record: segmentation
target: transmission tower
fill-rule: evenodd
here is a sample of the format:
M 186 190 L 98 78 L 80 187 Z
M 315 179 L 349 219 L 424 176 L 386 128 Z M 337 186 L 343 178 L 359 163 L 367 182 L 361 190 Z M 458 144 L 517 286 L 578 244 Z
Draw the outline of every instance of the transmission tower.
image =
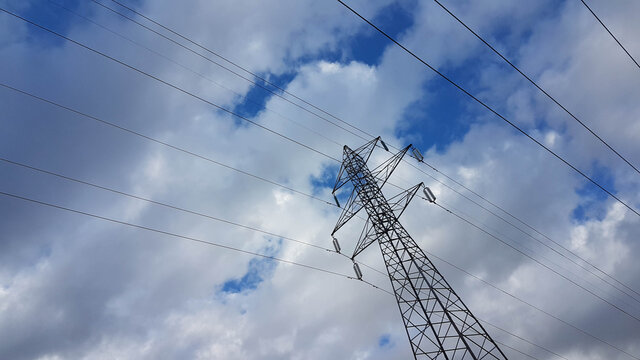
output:
M 387 200 L 381 189 L 411 146 L 405 148 L 373 170 L 369 170 L 366 163 L 378 142 L 389 150 L 379 137 L 354 150 L 344 145 L 343 161 L 333 190 L 334 196 L 337 190 L 350 182 L 353 189 L 333 231 L 332 236 L 349 220 L 364 208 L 368 217 L 353 254 L 352 260 L 376 240 L 379 244 L 415 359 L 506 359 L 505 355 L 440 273 L 400 223 L 398 219 L 419 189 L 423 188 L 429 201 L 435 202 L 433 194 L 421 183 Z M 359 279 L 363 276 L 355 260 L 354 269 Z M 334 236 L 334 244 L 339 252 L 339 246 Z M 419 160 L 422 155 L 415 153 Z

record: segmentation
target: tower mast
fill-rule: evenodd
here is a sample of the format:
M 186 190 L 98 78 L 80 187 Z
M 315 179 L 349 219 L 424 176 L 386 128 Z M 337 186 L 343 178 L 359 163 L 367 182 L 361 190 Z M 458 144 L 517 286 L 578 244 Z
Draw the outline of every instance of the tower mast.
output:
M 371 171 L 366 164 L 379 139 L 379 137 L 354 150 L 344 146 L 343 161 L 334 189 L 334 193 L 347 183 L 351 183 L 353 190 L 333 231 L 332 235 L 357 213 L 364 208 L 369 218 L 357 243 L 352 259 L 375 241 L 379 245 L 415 359 L 506 359 L 505 355 L 441 274 L 400 223 L 398 219 L 419 188 L 425 186 L 421 183 L 387 200 L 380 190 L 411 146 L 407 147 Z M 430 201 L 435 199 L 430 191 L 425 192 Z

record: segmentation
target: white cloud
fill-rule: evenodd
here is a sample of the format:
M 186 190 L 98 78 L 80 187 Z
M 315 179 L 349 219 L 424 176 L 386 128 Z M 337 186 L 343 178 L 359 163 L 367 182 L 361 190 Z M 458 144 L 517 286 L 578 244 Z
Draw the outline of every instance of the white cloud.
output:
M 410 352 L 394 298 L 359 282 L 279 263 L 253 291 L 220 295 L 222 283 L 245 276 L 252 257 L 2 198 L 5 217 L 0 244 L 0 358 L 52 358 L 353 359 L 408 358 Z M 298 61 L 335 50 L 365 27 L 338 4 L 321 2 L 193 2 L 189 5 L 155 1 L 141 3 L 142 11 L 255 71 L 270 74 L 295 73 L 286 89 L 395 145 L 422 138 L 420 133 L 394 138 L 409 105 L 435 91 L 433 74 L 395 47 L 387 47 L 377 67 L 356 62 Z M 339 214 L 331 207 L 215 165 L 1 90 L 4 105 L 2 155 L 16 160 L 330 248 L 330 232 Z M 2 81 L 286 185 L 331 201 L 328 189 L 316 189 L 310 180 L 337 163 L 248 124 L 69 44 L 33 43 L 28 28 L 5 15 L 0 18 L 1 39 Z M 595 202 L 605 215 L 576 222 L 571 213 L 583 200 L 584 180 L 471 102 L 464 115 L 476 121 L 462 138 L 443 149 L 424 151 L 427 160 L 633 287 L 640 288 L 640 266 L 633 260 L 638 253 L 638 218 L 610 200 Z M 479 3 L 459 1 L 451 7 L 488 38 L 632 160 L 639 157 L 637 115 L 638 73 L 579 4 L 518 4 L 502 1 Z M 501 66 L 479 43 L 432 3 L 419 3 L 414 13 L 415 25 L 402 36 L 403 42 L 440 68 L 453 69 L 467 63 L 470 73 L 462 81 L 584 170 L 596 162 L 607 168 L 621 197 L 638 202 L 637 177 L 511 71 Z M 401 219 L 422 247 L 635 354 L 639 354 L 637 323 L 430 204 L 417 199 Z M 271 246 L 266 236 L 197 217 L 67 183 L 2 164 L 2 190 L 260 253 Z M 572 358 L 626 358 L 608 347 L 433 260 L 475 314 Z M 226 107 L 236 105 L 241 98 L 118 38 L 80 22 L 68 29 L 68 34 Z M 248 83 L 101 10 L 83 5 L 93 18 L 243 94 L 250 90 Z M 453 206 L 535 250 L 536 257 L 545 256 L 585 276 L 583 271 L 404 164 L 391 181 L 405 187 L 425 180 L 445 206 Z M 351 263 L 344 257 L 283 240 L 276 248 L 278 257 L 351 275 Z M 358 147 L 363 141 L 272 96 L 265 106 L 339 143 Z M 268 111 L 261 111 L 255 121 L 340 159 L 341 147 Z M 639 26 L 633 19 L 635 4 L 622 3 L 609 7 L 595 5 L 632 51 L 640 45 L 630 34 Z M 598 284 L 594 291 L 637 315 L 638 304 Z M 346 253 L 354 246 L 362 223 L 357 218 L 338 235 Z M 551 356 L 488 327 L 494 337 L 544 358 Z M 373 246 L 362 254 L 361 260 L 382 270 L 379 251 Z M 366 279 L 389 289 L 386 277 L 364 267 Z M 386 4 L 353 3 L 370 17 Z M 379 348 L 379 338 L 388 333 L 391 347 Z M 388 155 L 381 152 L 371 158 L 376 161 Z M 428 121 L 445 121 L 427 113 Z

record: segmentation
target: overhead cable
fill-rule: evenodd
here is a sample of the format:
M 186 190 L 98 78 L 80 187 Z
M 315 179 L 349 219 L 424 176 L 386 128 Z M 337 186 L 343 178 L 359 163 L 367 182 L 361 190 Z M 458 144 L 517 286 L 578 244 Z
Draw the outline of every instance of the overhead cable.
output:
M 529 340 L 510 331 L 496 325 L 492 323 L 485 319 L 480 318 L 476 316 L 477 320 L 482 323 L 493 327 L 511 336 L 543 350 L 558 357 L 568 360 L 567 358 L 545 347 L 535 343 Z M 496 341 L 496 343 L 505 346 L 510 349 L 520 353 L 528 357 L 536 359 L 536 358 L 502 342 Z M 439 320 L 445 318 L 441 315 L 435 313 L 431 314 Z M 389 292 L 388 292 L 390 295 L 395 295 Z
M 452 263 L 430 252 L 425 250 L 428 255 L 471 277 L 472 278 L 481 282 L 486 285 L 491 287 L 531 308 L 553 319 L 562 323 L 567 326 L 572 328 L 587 336 L 604 344 L 635 359 L 640 360 L 640 357 L 634 355 L 612 344 L 569 322 L 537 306 L 490 282 L 477 275 L 473 274 L 459 266 Z
M 304 245 L 333 253 L 337 251 L 291 237 L 278 234 L 262 229 L 256 227 L 243 224 L 237 222 L 196 211 L 137 195 L 118 190 L 84 180 L 78 179 L 73 177 L 37 167 L 27 164 L 5 158 L 0 156 L 0 161 L 37 172 L 60 178 L 69 181 L 99 189 L 138 200 L 161 206 L 170 209 L 202 217 L 219 222 L 249 230 Z M 361 262 L 357 262 L 364 266 L 377 272 L 386 275 L 386 274 L 375 268 Z M 336 253 L 338 254 L 346 257 L 352 261 L 349 257 L 342 253 Z
M 482 321 L 486 324 L 498 330 L 506 333 L 520 340 L 525 342 L 530 345 L 534 346 L 543 350 L 557 357 L 567 360 L 569 360 L 569 359 L 545 347 L 543 347 L 526 339 L 526 338 L 522 337 L 494 324 L 490 323 L 485 320 L 480 320 Z
M 486 109 L 504 121 L 520 133 L 524 135 L 539 146 L 545 150 L 550 154 L 572 169 L 578 174 L 599 188 L 606 193 L 612 198 L 640 217 L 640 213 L 624 201 L 572 164 L 545 145 L 543 144 L 513 122 L 509 120 L 477 97 L 472 94 L 457 83 L 431 65 L 411 51 L 380 28 L 354 10 L 341 0 L 336 0 L 341 4 L 383 35 L 406 52 L 452 85 Z
M 640 292 L 636 291 L 628 285 L 620 281 L 591 262 L 565 246 L 561 243 L 551 238 L 517 216 L 483 196 L 429 164 L 423 160 L 423 162 L 429 167 L 436 172 L 443 175 L 448 179 L 502 212 L 506 215 L 554 244 L 583 262 L 628 290 L 640 296 Z M 412 164 L 407 161 L 407 164 L 442 185 L 446 188 L 497 218 L 513 227 L 527 236 L 538 242 L 541 242 L 525 230 L 474 200 L 437 178 Z M 558 250 L 550 248 L 555 252 Z M 570 260 L 566 259 L 575 263 L 575 260 Z M 542 244 L 546 247 L 550 246 Z
M 202 155 L 183 148 L 152 137 L 106 120 L 97 117 L 80 111 L 53 101 L 0 82 L 0 86 L 49 104 L 92 120 L 128 133 L 144 139 L 183 153 L 206 161 L 253 178 L 273 185 L 324 203 L 333 207 L 338 207 L 332 202 L 330 202 L 318 197 L 287 186 L 266 178 L 232 166 L 213 159 L 213 158 Z
M 116 36 L 177 66 L 195 75 L 220 88 L 232 93 L 236 96 L 256 106 L 264 106 L 265 111 L 271 113 L 308 131 L 338 146 L 343 146 L 336 141 L 327 137 L 321 132 L 313 129 L 272 109 L 267 105 L 257 101 L 248 95 L 244 95 L 230 88 L 206 75 L 194 70 L 190 67 L 183 64 L 143 44 L 105 26 L 80 13 L 53 0 L 48 0 L 49 2 L 82 19 Z
M 622 44 L 618 39 L 609 29 L 604 23 L 595 13 L 584 0 L 580 0 L 582 3 L 596 19 L 609 34 L 622 49 L 638 68 L 640 69 L 640 65 L 638 62 L 628 51 Z
M 129 65 L 109 56 L 89 47 L 56 32 L 8 11 L 4 9 L 0 8 L 2 11 L 29 23 L 53 34 L 63 38 L 91 51 L 96 53 L 121 64 L 121 65 L 125 66 L 159 81 L 182 92 L 201 100 L 213 106 L 250 122 L 269 131 L 279 135 L 306 148 L 330 158 L 331 157 L 310 147 L 271 130 L 253 122 L 252 121 L 210 102 L 204 99 L 186 91 L 176 86 L 171 84 Z M 334 160 L 338 161 L 337 159 L 333 158 Z
M 198 52 L 153 29 L 118 11 L 107 6 L 96 0 L 90 0 L 94 3 L 146 29 L 180 47 L 217 66 L 241 78 L 255 86 L 310 114 L 319 118 L 363 140 L 367 139 L 358 134 L 337 124 L 334 122 L 298 104 L 283 96 L 276 91 L 270 89 L 256 81 L 249 78 Z M 260 77 L 259 80 L 268 83 L 273 84 Z M 218 55 L 203 47 L 208 52 L 218 56 Z
M 326 269 L 314 266 L 269 255 L 259 253 L 238 248 L 210 241 L 166 231 L 129 222 L 119 220 L 99 215 L 66 207 L 34 199 L 2 191 L 0 191 L 0 195 L 47 207 L 53 208 L 105 221 L 155 233 L 193 242 L 216 247 L 267 259 L 308 269 L 344 278 L 361 282 L 372 287 L 377 290 L 382 291 L 393 296 L 392 293 L 370 282 L 366 281 L 360 280 L 352 276 Z
M 158 205 L 183 212 L 203 217 L 257 232 L 291 241 L 309 246 L 330 252 L 334 251 L 314 244 L 271 232 L 260 229 L 255 227 L 249 226 L 199 212 L 183 208 L 151 199 L 117 190 L 93 183 L 75 178 L 65 175 L 15 161 L 0 157 L 0 161 L 25 168 L 42 173 L 61 178 L 67 180 L 114 193 L 128 197 Z M 540 346 L 501 328 L 499 329 L 533 345 Z M 392 293 L 369 282 L 365 281 L 369 285 L 393 295 Z M 369 268 L 378 272 L 380 271 L 368 265 L 362 264 Z M 431 255 L 439 260 L 446 261 L 432 254 Z M 481 320 L 492 326 L 498 327 L 484 320 Z M 339 253 L 347 258 L 349 258 L 346 254 Z M 446 264 L 452 264 L 448 262 Z
M 174 210 L 202 217 L 219 222 L 231 225 L 267 235 L 280 238 L 330 252 L 334 252 L 333 250 L 317 245 L 274 233 L 272 232 L 218 217 L 180 207 L 141 196 L 114 189 L 87 181 L 75 178 L 48 170 L 5 158 L 0 156 L 0 161 L 27 169 L 63 179 L 69 181 L 81 184 L 106 191 L 138 200 L 157 205 Z
M 537 253 L 533 249 L 529 247 L 521 240 L 517 240 L 504 234 L 498 230 L 491 227 L 476 218 L 475 218 L 462 210 L 456 208 L 442 200 L 439 200 L 440 204 L 443 204 L 446 208 L 466 217 L 468 219 L 477 225 L 479 224 L 483 225 L 486 230 L 498 236 L 511 241 L 511 242 L 520 244 L 525 249 L 526 249 L 533 254 Z M 556 262 L 542 254 L 537 254 L 538 257 L 552 264 L 577 278 L 581 278 L 586 283 L 602 291 L 603 293 L 607 294 L 607 291 L 593 282 L 585 276 L 582 276 Z M 625 295 L 636 302 L 633 304 L 628 302 L 627 298 L 622 297 L 616 293 L 613 294 L 617 299 L 629 306 L 633 306 L 637 311 L 639 300 L 628 293 L 608 283 L 606 284 L 611 285 L 616 290 Z
M 360 281 L 356 278 L 345 274 L 314 266 L 273 256 L 246 250 L 223 244 L 162 230 L 129 222 L 119 220 L 91 213 L 70 208 L 6 192 L 0 190 L 0 195 L 40 205 L 94 218 L 101 220 L 134 228 L 185 240 L 193 242 L 233 251 L 297 266 L 352 280 Z M 362 282 L 377 289 L 386 291 L 368 282 Z
M 465 23 L 438 0 L 434 0 L 435 2 L 459 23 L 464 27 L 496 54 L 510 66 L 520 74 L 542 93 L 551 100 L 572 118 L 615 154 L 632 168 L 640 175 L 640 170 L 597 134 L 587 125 L 577 117 L 538 84 L 522 71 L 482 37 Z
M 371 138 L 376 137 L 356 126 L 355 126 L 344 120 L 337 117 L 308 101 L 274 83 L 269 81 L 264 77 L 262 77 L 233 61 L 225 57 L 205 46 L 189 38 L 151 18 L 132 8 L 118 1 L 112 0 L 111 1 L 139 16 L 186 41 L 207 52 L 232 65 L 248 74 L 265 83 L 313 108 L 342 123 L 350 127 L 355 130 L 357 130 Z M 361 136 L 353 133 L 345 129 L 342 129 L 360 138 L 365 139 Z M 90 0 L 92 1 L 106 7 L 105 5 L 95 0 Z M 313 114 L 319 117 L 319 115 L 312 113 Z M 111 10 L 115 12 L 115 10 L 108 8 Z
M 5 195 L 12 196 L 14 195 L 3 193 L 1 194 Z M 282 261 L 284 260 L 280 259 L 273 258 L 274 260 Z M 258 254 L 253 254 L 259 256 L 261 255 Z M 353 279 L 354 278 L 350 277 L 346 276 L 349 278 Z M 284 261 L 290 263 L 292 262 Z M 272 258 L 268 256 L 266 257 Z M 299 265 L 301 264 L 297 264 L 295 265 Z M 86 213 L 85 215 L 87 215 Z
M 586 271 L 593 276 L 629 297 L 638 302 L 640 302 L 636 297 L 596 273 L 586 266 L 560 252 L 556 249 L 543 242 L 512 222 L 472 199 L 454 189 L 446 184 L 439 181 L 430 175 L 426 174 L 440 183 L 448 189 L 454 192 L 498 219 L 514 228 L 523 234 L 549 249 L 558 255 L 577 266 Z M 600 270 L 594 265 L 567 249 L 559 243 L 547 237 L 552 242 L 577 257 L 584 262 L 610 278 L 630 291 L 639 295 L 636 291 L 618 281 L 610 275 Z
M 255 77 L 260 80 L 290 95 L 319 110 L 335 119 L 356 129 L 372 138 L 373 136 L 362 129 L 352 125 L 322 109 L 274 84 L 214 51 L 166 26 L 134 9 L 119 2 L 112 0 L 115 3 L 143 18 L 198 47 Z M 638 292 L 613 277 L 585 259 L 559 243 L 547 236 L 480 194 L 454 179 L 445 173 L 440 171 L 432 165 L 425 161 L 420 161 L 434 171 L 441 174 L 448 179 L 511 217 L 571 254 L 592 267 L 599 272 L 629 290 L 640 296 Z M 172 39 L 109 7 L 97 1 L 93 0 L 92 1 L 104 8 L 111 11 L 136 24 L 192 52 L 193 50 L 188 48 Z M 488 211 L 493 215 L 498 217 L 505 222 L 506 220 L 493 212 L 464 195 L 418 167 L 403 159 L 402 161 L 424 174 L 445 186 L 459 195 Z M 237 76 L 254 84 L 254 82 L 228 68 L 221 65 L 216 62 L 212 62 Z M 528 233 L 517 227 L 517 229 L 536 241 L 541 242 L 537 238 L 533 237 Z M 326 121 L 326 119 L 312 112 L 310 113 Z M 558 251 L 548 246 L 547 244 L 540 243 L 556 252 Z M 362 136 L 349 132 L 362 140 Z M 595 276 L 608 283 L 609 282 L 594 274 Z M 326 139 L 336 144 L 336 142 L 323 136 Z M 576 264 L 575 260 L 567 258 L 570 261 Z M 400 149 L 390 144 L 390 146 L 398 150 Z M 514 226 L 511 222 L 507 222 L 511 225 Z M 195 54 L 202 56 L 200 53 Z
M 497 236 L 491 233 L 460 215 L 445 207 L 437 203 L 433 203 L 443 210 L 484 233 L 536 263 L 564 279 L 577 287 L 590 294 L 611 307 L 633 319 L 638 322 L 640 322 L 640 318 L 632 314 L 589 289 L 578 283 L 574 280 L 562 274 L 556 270 L 538 260 Z
M 300 142 L 277 131 L 271 129 L 257 122 L 228 109 L 203 98 L 176 85 L 168 82 L 160 78 L 97 50 L 46 27 L 3 8 L 0 7 L 0 11 L 4 12 L 9 15 L 28 23 L 33 26 L 50 33 L 74 44 L 103 57 L 119 64 L 127 68 L 176 90 L 184 94 L 194 98 L 228 114 L 247 122 L 277 136 L 283 138 L 300 146 L 340 163 L 340 160 Z

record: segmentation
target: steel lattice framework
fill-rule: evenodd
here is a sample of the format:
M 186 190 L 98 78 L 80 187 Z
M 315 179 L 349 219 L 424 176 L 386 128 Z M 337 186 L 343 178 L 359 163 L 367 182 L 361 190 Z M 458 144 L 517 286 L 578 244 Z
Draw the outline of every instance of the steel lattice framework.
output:
M 410 145 L 373 170 L 368 170 L 367 161 L 380 139 L 379 137 L 355 150 L 344 147 L 343 161 L 333 193 L 349 182 L 353 185 L 353 190 L 334 229 L 333 234 L 358 212 L 364 208 L 369 218 L 357 243 L 352 259 L 375 241 L 379 244 L 415 359 L 506 359 L 505 355 L 440 273 L 400 223 L 398 219 L 417 191 L 423 184 L 419 184 L 387 200 L 380 190 L 410 147 Z

